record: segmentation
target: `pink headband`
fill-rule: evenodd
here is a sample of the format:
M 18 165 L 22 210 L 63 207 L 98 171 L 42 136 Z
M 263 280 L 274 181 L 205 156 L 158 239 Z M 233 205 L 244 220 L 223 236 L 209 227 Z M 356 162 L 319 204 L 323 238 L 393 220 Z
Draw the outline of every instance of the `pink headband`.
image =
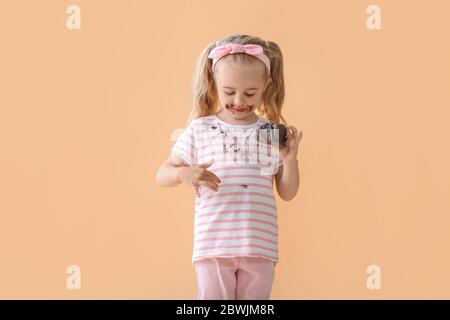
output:
M 255 57 L 262 61 L 266 66 L 270 75 L 270 61 L 268 57 L 264 54 L 263 47 L 257 44 L 248 44 L 244 45 L 235 43 L 228 43 L 228 44 L 216 47 L 209 53 L 208 58 L 214 59 L 212 64 L 213 69 L 218 60 L 225 56 L 229 54 L 240 53 L 242 52 Z

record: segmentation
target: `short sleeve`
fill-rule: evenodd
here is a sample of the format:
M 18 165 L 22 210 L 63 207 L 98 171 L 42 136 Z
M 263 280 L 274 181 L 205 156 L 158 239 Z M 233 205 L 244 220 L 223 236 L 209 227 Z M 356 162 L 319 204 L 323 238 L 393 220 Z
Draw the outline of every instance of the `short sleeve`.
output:
M 171 151 L 181 157 L 184 161 L 186 163 L 193 166 L 196 162 L 195 128 L 193 119 L 189 124 L 187 128 L 183 131 L 171 149 Z

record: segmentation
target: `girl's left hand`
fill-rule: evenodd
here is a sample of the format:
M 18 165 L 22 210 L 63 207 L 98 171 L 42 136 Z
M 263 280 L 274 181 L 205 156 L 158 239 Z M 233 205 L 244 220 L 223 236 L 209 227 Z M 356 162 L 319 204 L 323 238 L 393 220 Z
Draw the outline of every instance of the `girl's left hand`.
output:
M 287 134 L 288 138 L 285 147 L 280 147 L 279 150 L 278 148 L 280 157 L 285 161 L 293 159 L 296 159 L 300 142 L 302 138 L 302 131 L 298 132 L 298 130 L 293 126 L 288 126 L 287 129 L 288 133 Z

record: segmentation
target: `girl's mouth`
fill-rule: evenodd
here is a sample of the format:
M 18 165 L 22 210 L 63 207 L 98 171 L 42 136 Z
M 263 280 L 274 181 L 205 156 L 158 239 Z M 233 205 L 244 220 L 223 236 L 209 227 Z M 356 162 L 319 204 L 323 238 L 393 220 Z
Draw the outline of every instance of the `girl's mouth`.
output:
M 250 112 L 254 109 L 254 107 L 253 105 L 246 107 L 238 106 L 240 107 L 234 107 L 233 105 L 227 104 L 225 106 L 227 110 L 231 111 L 234 115 L 235 112 L 239 113 Z

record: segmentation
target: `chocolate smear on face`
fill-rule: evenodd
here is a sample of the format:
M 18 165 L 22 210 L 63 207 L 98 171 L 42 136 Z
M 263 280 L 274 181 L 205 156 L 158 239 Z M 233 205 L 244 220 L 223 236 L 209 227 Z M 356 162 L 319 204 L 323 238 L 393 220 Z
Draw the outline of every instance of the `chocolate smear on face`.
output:
M 225 108 L 229 111 L 231 111 L 234 115 L 235 113 L 235 111 L 233 109 L 233 105 L 231 104 L 225 104 Z M 252 112 L 255 108 L 255 106 L 254 105 L 250 105 L 248 108 L 247 112 Z

